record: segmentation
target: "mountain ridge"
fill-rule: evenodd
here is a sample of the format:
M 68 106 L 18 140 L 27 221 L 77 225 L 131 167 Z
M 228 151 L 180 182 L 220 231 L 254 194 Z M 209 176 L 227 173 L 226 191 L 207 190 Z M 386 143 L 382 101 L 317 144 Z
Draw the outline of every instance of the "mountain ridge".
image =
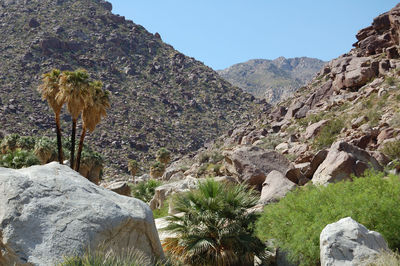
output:
M 240 89 L 220 78 L 217 73 L 202 63 L 177 51 L 170 45 L 163 43 L 160 34 L 150 34 L 144 27 L 111 12 L 112 4 L 101 0 L 82 0 L 76 1 L 66 0 L 50 1 L 2 0 L 0 4 L 0 33 L 3 37 L 0 41 L 0 59 L 3 63 L 0 67 L 0 118 L 3 132 L 31 135 L 52 135 L 53 125 L 52 112 L 36 91 L 42 74 L 54 68 L 65 70 L 80 68 L 86 68 L 93 78 L 103 81 L 106 89 L 112 92 L 111 107 L 107 117 L 87 139 L 99 151 L 104 154 L 116 172 L 127 172 L 127 158 L 139 160 L 146 166 L 153 158 L 157 149 L 164 146 L 169 149 L 176 155 L 181 155 L 201 147 L 204 142 L 211 140 L 228 129 L 236 122 L 246 120 L 253 116 L 261 105 L 250 95 L 242 93 Z M 62 119 L 64 137 L 69 135 L 69 117 L 64 111 Z
M 217 70 L 220 76 L 237 86 L 259 98 L 263 98 L 272 103 L 276 103 L 288 97 L 299 88 L 305 85 L 323 66 L 326 62 L 319 59 L 306 57 L 286 58 L 282 56 L 273 60 L 265 59 L 252 59 L 242 63 L 235 64 L 223 70 Z

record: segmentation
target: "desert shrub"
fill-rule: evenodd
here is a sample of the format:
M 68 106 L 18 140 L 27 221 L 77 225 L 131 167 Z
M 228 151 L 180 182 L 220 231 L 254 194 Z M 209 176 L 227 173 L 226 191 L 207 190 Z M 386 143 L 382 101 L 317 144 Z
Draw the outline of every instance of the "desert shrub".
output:
M 330 147 L 340 133 L 344 126 L 344 122 L 343 119 L 335 119 L 330 121 L 329 120 L 328 124 L 323 127 L 317 136 L 314 140 L 313 145 L 314 148 L 319 150 L 325 148 Z
M 29 151 L 33 150 L 35 146 L 36 140 L 34 137 L 30 136 L 21 136 L 18 140 L 17 138 L 17 143 L 16 143 L 18 148 Z
M 170 216 L 166 218 L 170 224 L 164 229 L 172 233 L 176 233 L 176 237 L 172 237 L 166 238 L 163 244 L 164 250 L 172 256 L 186 265 L 252 265 L 255 254 L 263 259 L 265 246 L 259 239 L 254 236 L 254 224 L 258 216 L 256 213 L 247 210 L 256 205 L 258 198 L 254 192 L 244 185 L 235 185 L 217 182 L 211 179 L 207 180 L 199 184 L 199 188 L 179 195 L 179 197 L 173 197 L 172 202 L 175 210 L 179 213 L 184 213 L 184 215 Z
M 4 167 L 9 168 L 18 169 L 31 166 L 34 165 L 39 165 L 40 163 L 39 159 L 31 152 L 23 150 L 18 149 L 18 150 L 13 151 L 3 155 L 0 155 L 0 167 Z
M 378 125 L 379 122 L 381 118 L 381 112 L 380 112 L 374 108 L 367 111 L 366 116 L 368 117 L 368 121 L 369 125 L 373 127 Z
M 390 126 L 395 127 L 400 127 L 400 113 L 395 113 L 391 120 L 389 122 Z
M 387 76 L 385 79 L 386 84 L 390 86 L 392 86 L 396 84 L 396 78 L 392 76 Z
M 262 143 L 258 145 L 260 147 L 269 150 L 274 150 L 276 146 L 283 142 L 285 140 L 277 134 L 271 134 L 262 139 Z
M 381 233 L 393 250 L 400 248 L 400 210 L 398 206 L 400 199 L 400 181 L 398 176 L 390 176 L 386 180 L 383 173 L 367 171 L 365 177 L 355 178 L 353 182 L 341 182 L 323 187 L 310 186 L 290 193 L 278 203 L 266 206 L 261 218 L 257 221 L 256 230 L 257 234 L 262 240 L 275 239 L 278 245 L 289 253 L 289 259 L 302 265 L 317 265 L 319 261 L 319 236 L 324 227 L 345 217 L 351 217 L 371 230 Z
M 70 257 L 65 259 L 63 263 L 59 264 L 59 266 L 122 266 L 136 266 L 149 265 L 153 264 L 151 259 L 150 259 L 140 251 L 133 249 L 128 249 L 126 250 L 120 250 L 116 252 L 112 250 L 106 252 L 102 250 L 92 252 L 88 252 L 81 256 L 76 256 Z
M 397 141 L 391 141 L 384 144 L 382 149 L 381 150 L 382 152 L 392 160 L 399 160 L 400 158 L 400 140 L 395 140 Z
M 148 203 L 153 197 L 155 193 L 155 188 L 161 185 L 162 184 L 159 180 L 150 179 L 150 180 L 136 184 L 131 187 L 132 193 L 131 193 L 133 197 L 141 200 Z
M 299 119 L 297 121 L 298 124 L 303 127 L 307 127 L 310 124 L 316 123 L 320 121 L 324 118 L 326 114 L 321 112 L 320 113 L 308 115 L 307 117 Z
M 400 254 L 393 252 L 383 252 L 379 254 L 375 258 L 370 260 L 365 263 L 366 266 L 399 266 L 400 264 Z

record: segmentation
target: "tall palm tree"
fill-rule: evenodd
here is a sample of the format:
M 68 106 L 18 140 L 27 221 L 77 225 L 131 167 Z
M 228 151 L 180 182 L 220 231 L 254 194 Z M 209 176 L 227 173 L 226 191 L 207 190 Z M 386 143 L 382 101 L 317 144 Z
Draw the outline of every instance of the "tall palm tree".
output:
M 189 265 L 219 265 L 223 266 L 254 265 L 254 256 L 265 259 L 265 245 L 254 234 L 254 224 L 258 217 L 256 213 L 247 210 L 257 204 L 257 198 L 253 191 L 243 185 L 234 185 L 222 183 L 209 179 L 199 184 L 198 190 L 191 191 L 173 198 L 173 206 L 176 211 L 185 215 L 170 216 L 166 218 L 170 224 L 164 229 L 176 235 L 165 239 L 163 244 L 164 250 L 168 252 L 174 257 Z
M 38 90 L 41 94 L 43 99 L 47 101 L 50 107 L 52 108 L 55 115 L 56 130 L 57 136 L 58 159 L 59 163 L 63 163 L 62 137 L 60 122 L 60 117 L 61 111 L 65 101 L 61 99 L 56 101 L 56 96 L 58 95 L 60 88 L 59 83 L 61 71 L 57 69 L 53 69 L 53 70 L 47 73 L 43 74 L 42 79 L 42 84 L 38 88 Z
M 82 131 L 80 139 L 78 152 L 77 157 L 76 171 L 79 171 L 84 139 L 86 134 L 86 130 L 93 132 L 97 124 L 100 123 L 101 119 L 106 116 L 106 111 L 110 106 L 110 95 L 109 91 L 102 89 L 103 84 L 99 81 L 95 81 L 90 83 L 91 95 L 92 99 L 85 107 L 82 112 Z
M 67 108 L 72 118 L 71 145 L 70 163 L 70 167 L 74 170 L 75 162 L 75 145 L 76 129 L 77 121 L 85 106 L 91 103 L 92 99 L 89 81 L 89 76 L 86 70 L 80 69 L 72 72 L 70 71 L 65 71 L 60 74 L 59 82 L 60 90 L 55 99 L 60 103 L 64 102 L 67 106 Z

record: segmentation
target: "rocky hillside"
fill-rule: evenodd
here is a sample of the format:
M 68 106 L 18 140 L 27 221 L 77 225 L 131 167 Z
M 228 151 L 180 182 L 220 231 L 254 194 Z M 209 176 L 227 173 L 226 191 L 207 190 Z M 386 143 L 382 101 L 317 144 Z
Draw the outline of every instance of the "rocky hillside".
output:
M 280 57 L 274 60 L 264 60 L 262 59 L 250 60 L 244 63 L 236 64 L 224 70 L 217 71 L 221 76 L 233 84 L 241 88 L 245 91 L 259 98 L 265 98 L 269 102 L 275 103 L 290 96 L 299 88 L 307 84 L 324 65 L 327 62 L 317 59 L 304 57 L 298 58 L 288 58 Z
M 126 162 L 128 158 L 139 160 L 145 163 L 152 159 L 157 149 L 161 147 L 167 147 L 176 155 L 182 154 L 198 149 L 203 143 L 216 137 L 232 126 L 235 122 L 248 120 L 252 115 L 257 104 L 253 96 L 246 94 L 219 77 L 217 73 L 203 64 L 178 52 L 171 46 L 163 43 L 160 35 L 147 32 L 143 27 L 112 13 L 112 5 L 102 0 L 40 0 L 29 1 L 17 0 L 0 0 L 0 7 L 0 77 L 0 131 L 25 135 L 53 135 L 53 115 L 46 103 L 41 100 L 36 90 L 42 74 L 54 68 L 65 70 L 80 68 L 86 68 L 93 78 L 103 81 L 106 88 L 112 92 L 112 106 L 107 117 L 87 139 L 94 146 L 109 160 L 107 164 L 126 171 Z M 70 118 L 66 113 L 62 117 L 64 134 L 68 134 Z
M 390 169 L 397 173 L 400 169 L 396 161 L 400 160 L 400 55 L 400 4 L 390 11 L 381 15 L 373 20 L 372 26 L 359 31 L 357 35 L 358 40 L 351 51 L 329 62 L 308 85 L 297 91 L 295 95 L 277 105 L 275 109 L 268 112 L 255 121 L 249 122 L 222 136 L 213 144 L 203 148 L 192 158 L 186 157 L 172 164 L 165 174 L 164 179 L 189 176 L 196 176 L 200 177 L 210 175 L 235 177 L 237 181 L 249 183 L 261 191 L 260 204 L 267 204 L 282 197 L 290 190 L 297 186 L 302 186 L 310 182 L 321 185 L 351 179 L 353 175 L 359 176 L 369 167 L 377 170 Z

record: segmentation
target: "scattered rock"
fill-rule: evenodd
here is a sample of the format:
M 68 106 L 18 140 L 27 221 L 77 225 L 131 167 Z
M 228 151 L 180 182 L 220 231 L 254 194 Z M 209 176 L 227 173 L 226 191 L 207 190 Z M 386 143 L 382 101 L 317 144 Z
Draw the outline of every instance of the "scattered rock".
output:
M 372 258 L 382 252 L 389 251 L 388 246 L 382 235 L 374 231 L 370 231 L 364 226 L 358 223 L 351 218 L 347 217 L 340 220 L 338 222 L 327 225 L 322 231 L 320 235 L 320 260 L 322 266 L 345 265 L 365 265 L 366 261 Z
M 312 124 L 306 128 L 306 131 L 304 137 L 305 139 L 309 139 L 315 137 L 320 131 L 329 121 L 327 120 L 322 120 L 313 124 Z
M 265 205 L 270 203 L 275 202 L 282 198 L 290 191 L 296 188 L 297 185 L 288 179 L 280 172 L 273 170 L 267 176 L 263 184 L 260 201 L 258 202 Z
M 122 181 L 118 181 L 120 182 L 114 182 L 110 184 L 107 185 L 106 188 L 118 194 L 126 196 L 131 196 L 131 189 L 128 184 L 129 183 Z

